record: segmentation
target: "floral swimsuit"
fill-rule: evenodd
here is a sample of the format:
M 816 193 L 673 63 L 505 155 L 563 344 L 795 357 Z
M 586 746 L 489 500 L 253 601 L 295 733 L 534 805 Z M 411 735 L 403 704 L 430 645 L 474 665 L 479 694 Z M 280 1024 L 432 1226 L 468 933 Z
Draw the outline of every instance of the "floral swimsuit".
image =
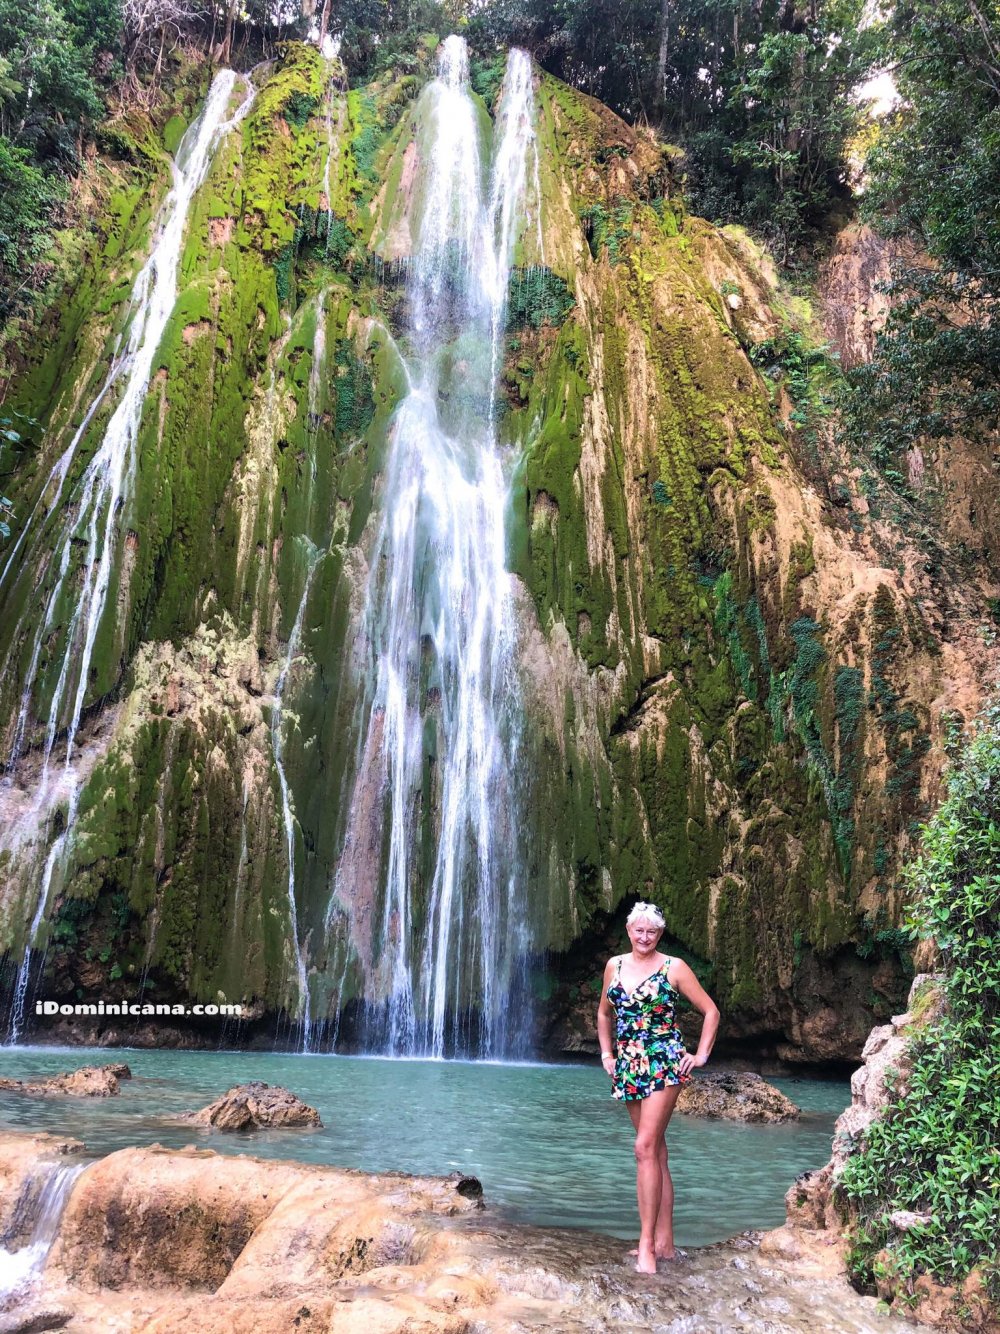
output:
M 606 995 L 616 1009 L 617 1058 L 613 1084 L 613 1098 L 627 1101 L 639 1100 L 666 1087 L 690 1082 L 690 1075 L 679 1075 L 678 1066 L 685 1051 L 684 1043 L 675 1023 L 675 1005 L 679 992 L 668 982 L 667 973 L 672 960 L 668 956 L 661 968 L 641 982 L 629 995 L 620 981 L 622 959 L 620 955 L 614 980 Z

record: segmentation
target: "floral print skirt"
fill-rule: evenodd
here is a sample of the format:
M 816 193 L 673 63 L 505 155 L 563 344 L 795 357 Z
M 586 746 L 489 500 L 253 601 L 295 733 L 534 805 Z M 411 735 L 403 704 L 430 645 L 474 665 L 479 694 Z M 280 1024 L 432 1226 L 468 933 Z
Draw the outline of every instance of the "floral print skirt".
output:
M 646 1033 L 631 1039 L 619 1039 L 613 1086 L 613 1097 L 618 1100 L 631 1101 L 642 1099 L 669 1086 L 690 1083 L 690 1076 L 679 1074 L 678 1065 L 685 1051 L 684 1043 L 678 1030 L 673 1028 L 669 1033 L 661 1035 Z

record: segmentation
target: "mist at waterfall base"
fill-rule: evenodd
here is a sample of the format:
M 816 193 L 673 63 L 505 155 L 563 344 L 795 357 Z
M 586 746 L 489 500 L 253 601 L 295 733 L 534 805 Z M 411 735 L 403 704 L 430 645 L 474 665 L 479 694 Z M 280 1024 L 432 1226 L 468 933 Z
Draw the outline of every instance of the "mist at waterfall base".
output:
M 458 1170 L 480 1177 L 489 1207 L 518 1221 L 542 1226 L 578 1227 L 622 1238 L 637 1236 L 632 1126 L 626 1109 L 611 1098 L 608 1078 L 596 1067 L 293 1054 L 132 1050 L 122 1053 L 133 1073 L 113 1099 L 47 1099 L 0 1092 L 0 1127 L 78 1137 L 97 1155 L 139 1143 L 178 1147 L 195 1142 L 218 1151 L 379 1171 L 442 1175 Z M 679 1244 L 705 1246 L 747 1229 L 776 1226 L 784 1221 L 784 1194 L 797 1174 L 827 1162 L 835 1118 L 850 1100 L 846 1082 L 776 1078 L 775 1083 L 804 1110 L 801 1121 L 780 1125 L 755 1125 L 675 1115 L 669 1131 Z M 254 1079 L 288 1087 L 320 1112 L 324 1130 L 218 1133 L 172 1124 L 161 1117 L 205 1106 L 228 1087 Z M 55 1073 L 74 1063 L 99 1063 L 109 1056 L 103 1049 L 0 1048 L 0 1073 L 26 1079 Z

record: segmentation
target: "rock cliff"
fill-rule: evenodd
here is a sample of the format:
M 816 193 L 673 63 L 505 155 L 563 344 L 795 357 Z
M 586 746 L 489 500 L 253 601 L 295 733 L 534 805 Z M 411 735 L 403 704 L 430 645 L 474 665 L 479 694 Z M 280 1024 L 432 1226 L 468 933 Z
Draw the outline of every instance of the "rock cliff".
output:
M 395 500 L 385 487 L 386 454 L 406 376 L 398 348 L 427 147 L 417 109 L 434 57 L 422 49 L 405 72 L 347 92 L 342 68 L 293 43 L 281 59 L 233 86 L 226 132 L 191 199 L 173 302 L 152 360 L 126 499 L 116 498 L 99 573 L 108 590 L 84 660 L 71 650 L 90 571 L 78 489 L 118 392 L 112 375 L 135 305 L 135 278 L 172 178 L 169 155 L 206 94 L 207 69 L 182 63 L 157 114 L 125 119 L 77 185 L 77 219 L 37 326 L 8 338 L 6 402 L 39 424 L 10 484 L 21 526 L 0 555 L 0 664 L 3 983 L 11 1011 L 30 994 L 244 1002 L 249 1016 L 301 1018 L 303 987 L 328 1040 L 357 1041 L 399 923 L 381 897 L 387 848 L 376 839 L 345 848 L 348 807 L 363 807 L 377 832 L 383 792 L 357 787 L 364 676 L 355 651 L 376 523 Z M 828 422 L 811 412 L 792 354 L 824 335 L 806 300 L 788 293 L 750 238 L 685 212 L 676 154 L 546 74 L 535 73 L 536 211 L 518 233 L 506 307 L 498 431 L 511 463 L 507 539 L 524 713 L 517 772 L 524 803 L 517 891 L 526 979 L 516 1003 L 535 1010 L 531 1042 L 557 1051 L 586 1048 L 598 969 L 630 895 L 655 899 L 666 911 L 672 946 L 703 967 L 725 1015 L 725 1034 L 795 1062 L 854 1059 L 872 1023 L 899 1009 L 910 969 L 892 876 L 935 792 L 948 722 L 976 710 L 990 646 L 976 632 L 989 580 L 957 582 L 925 550 L 852 460 L 833 459 Z M 438 826 L 434 734 L 441 692 L 429 687 L 411 872 L 426 894 Z M 826 282 L 828 330 L 846 341 L 870 280 L 848 235 Z M 472 69 L 485 136 L 496 103 Z M 980 491 L 983 462 L 970 461 L 964 495 Z M 974 522 L 953 498 L 949 534 Z

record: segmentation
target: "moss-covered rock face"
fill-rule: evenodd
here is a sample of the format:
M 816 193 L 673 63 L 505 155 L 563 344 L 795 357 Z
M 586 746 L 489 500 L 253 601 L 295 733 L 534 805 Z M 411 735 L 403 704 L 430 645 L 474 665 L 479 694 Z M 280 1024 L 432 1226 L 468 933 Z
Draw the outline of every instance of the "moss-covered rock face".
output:
M 785 301 L 749 239 L 687 216 L 674 187 L 670 153 L 547 75 L 537 79 L 540 216 L 521 230 L 512 273 L 500 394 L 512 475 L 507 533 L 519 608 L 525 808 L 523 897 L 546 1008 L 539 1041 L 576 1049 L 587 1041 L 570 1031 L 626 901 L 637 893 L 665 907 L 673 945 L 702 967 L 725 1012 L 726 1031 L 800 1060 L 849 1059 L 906 988 L 893 874 L 936 782 L 935 743 L 947 708 L 974 708 L 976 664 L 854 533 L 842 531 L 801 471 L 795 405 L 753 366 L 803 314 Z M 142 422 L 133 492 L 126 501 L 75 761 L 75 785 L 41 772 L 62 605 L 29 661 L 48 589 L 44 547 L 27 543 L 0 594 L 2 751 L 19 755 L 0 790 L 5 870 L 0 917 L 9 995 L 49 860 L 52 882 L 41 926 L 47 994 L 243 1000 L 256 1013 L 299 1015 L 304 968 L 316 1018 L 350 1016 L 370 962 L 330 905 L 356 768 L 361 684 L 350 651 L 364 593 L 391 417 L 406 382 L 395 339 L 418 212 L 422 144 L 413 101 L 430 69 L 343 93 L 342 70 L 294 44 L 260 79 L 252 111 L 223 144 L 189 215 L 177 302 L 160 347 Z M 51 503 L 50 473 L 105 376 L 178 137 L 195 109 L 186 92 L 129 166 L 108 164 L 91 245 L 66 240 L 59 283 L 38 336 L 18 354 L 10 403 L 41 423 L 41 436 L 8 488 L 20 514 Z M 95 448 L 114 392 L 96 413 L 79 460 Z M 24 715 L 24 683 L 37 668 L 41 687 Z

